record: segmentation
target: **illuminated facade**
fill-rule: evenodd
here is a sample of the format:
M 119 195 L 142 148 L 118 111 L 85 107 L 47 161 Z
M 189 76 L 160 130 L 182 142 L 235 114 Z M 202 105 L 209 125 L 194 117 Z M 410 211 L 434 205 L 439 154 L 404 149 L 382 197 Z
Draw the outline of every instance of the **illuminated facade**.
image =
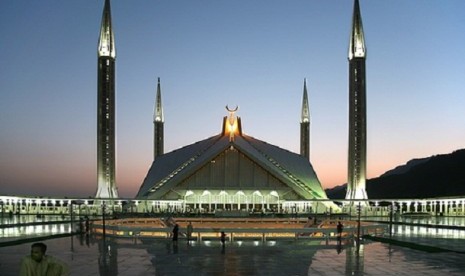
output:
M 67 198 L 52 198 L 34 197 L 0 196 L 0 215 L 5 216 L 16 213 L 23 214 L 68 214 L 72 208 L 75 213 L 82 215 L 101 214 L 102 208 L 102 203 L 108 206 L 107 211 L 123 211 L 123 205 L 127 205 L 131 207 L 126 211 L 133 212 L 155 212 L 178 211 L 186 210 L 187 205 L 192 205 L 192 198 L 188 198 L 195 195 L 193 191 L 187 194 L 188 204 L 182 200 L 165 200 L 143 199 L 139 198 L 133 199 L 100 199 L 78 198 L 71 199 Z M 393 210 L 396 214 L 404 214 L 421 213 L 422 215 L 429 214 L 436 217 L 440 215 L 453 217 L 457 216 L 461 217 L 465 216 L 465 197 L 455 197 L 453 198 L 392 199 L 386 200 L 364 200 L 361 205 L 362 209 L 361 216 L 389 216 Z M 322 200 L 318 199 L 312 199 L 305 201 L 293 201 L 279 200 L 280 204 L 280 211 L 285 212 L 308 213 L 308 206 L 322 206 Z M 344 205 L 350 207 L 354 202 L 350 200 L 338 200 Z M 353 209 L 348 211 L 346 207 L 345 212 L 353 213 Z M 275 196 L 280 194 L 273 193 L 269 196 Z M 330 203 L 323 206 L 332 207 Z M 328 198 L 327 202 L 332 203 Z M 223 204 L 216 204 L 221 207 Z M 254 196 L 259 196 L 256 192 Z M 258 202 L 260 198 L 255 198 Z M 325 211 L 330 211 L 328 207 Z
M 234 115 L 239 108 L 232 109 L 226 107 L 230 115 L 223 118 L 223 125 L 221 133 L 206 139 L 159 156 L 155 159 L 141 186 L 136 198 L 146 202 L 163 200 L 182 203 L 183 208 L 210 210 L 272 210 L 280 211 L 281 209 L 290 210 L 299 206 L 299 211 L 328 211 L 331 207 L 335 211 L 339 208 L 328 199 L 308 159 L 300 154 L 293 153 L 250 136 L 243 133 L 241 122 L 241 118 Z M 150 206 L 142 207 L 150 210 Z M 318 200 L 313 202 L 308 200 Z
M 157 91 L 156 95 L 156 99 L 154 111 L 154 116 L 153 120 L 154 126 L 154 160 L 159 156 L 163 154 L 164 152 L 164 120 L 162 104 L 161 99 L 161 91 L 160 78 L 158 78 Z
M 365 66 L 366 56 L 366 51 L 364 35 L 360 10 L 359 1 L 355 0 L 354 5 L 352 28 L 352 32 L 350 38 L 348 60 L 349 58 L 349 138 L 348 161 L 348 174 L 346 199 L 367 199 L 366 188 L 366 144 L 367 140 L 366 133 L 366 70 Z
M 97 179 L 98 185 L 96 194 L 96 198 L 117 198 L 118 194 L 116 184 L 116 175 L 115 128 L 115 66 L 116 52 L 111 20 L 110 4 L 109 0 L 106 0 L 103 11 L 98 48 L 98 92 L 97 115 Z

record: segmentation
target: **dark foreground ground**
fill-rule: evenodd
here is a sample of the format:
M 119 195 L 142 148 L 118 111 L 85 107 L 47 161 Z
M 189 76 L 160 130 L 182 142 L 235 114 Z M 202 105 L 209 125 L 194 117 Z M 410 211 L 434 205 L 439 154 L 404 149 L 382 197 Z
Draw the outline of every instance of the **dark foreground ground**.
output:
M 187 243 L 181 239 L 176 247 L 170 240 L 111 239 L 106 241 L 95 237 L 85 235 L 46 240 L 45 242 L 49 247 L 49 254 L 60 258 L 70 266 L 72 275 L 194 275 L 421 275 L 465 275 L 464 253 L 434 253 L 381 243 L 368 241 L 360 247 L 359 253 L 351 240 L 345 240 L 340 245 L 335 241 L 326 242 L 313 240 L 250 241 L 241 241 L 227 242 L 224 248 L 218 240 Z M 29 252 L 30 243 L 20 245 L 0 247 L 0 276 L 18 275 L 20 259 Z

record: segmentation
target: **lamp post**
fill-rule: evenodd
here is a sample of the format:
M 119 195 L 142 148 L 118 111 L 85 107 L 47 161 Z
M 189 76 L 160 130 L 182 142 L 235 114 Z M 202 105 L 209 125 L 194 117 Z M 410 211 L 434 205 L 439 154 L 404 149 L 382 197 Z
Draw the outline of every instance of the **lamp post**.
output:
M 138 210 L 139 206 L 138 208 L 139 204 L 139 201 L 137 200 L 135 200 L 134 205 L 135 203 L 136 213 L 139 213 L 139 208 Z
M 255 210 L 255 205 L 256 199 L 254 198 L 259 197 L 262 199 L 263 199 L 263 196 L 260 191 L 256 190 L 258 191 L 254 191 L 252 195 L 252 209 Z M 263 205 L 262 208 L 263 210 Z
M 105 238 L 106 231 L 105 220 L 105 202 L 103 202 L 101 207 L 102 209 L 102 216 L 103 232 L 103 237 Z
M 357 252 L 359 252 L 360 248 L 360 244 L 361 240 L 360 235 L 361 225 L 360 221 L 361 211 L 361 204 L 359 200 L 357 207 L 356 205 L 357 217 Z
M 56 212 L 56 207 L 57 203 L 55 199 L 51 199 L 53 200 L 50 200 L 50 202 L 52 205 L 52 211 L 53 209 L 52 213 L 55 214 Z
M 394 202 L 391 202 L 391 205 L 388 206 L 390 214 L 389 229 L 389 234 L 390 238 L 392 238 L 393 222 L 393 217 L 395 210 L 396 212 L 396 207 Z
M 122 206 L 122 202 L 120 199 L 118 202 L 118 211 L 122 213 L 121 214 L 123 213 Z
M 71 226 L 71 232 L 75 229 L 74 226 L 74 218 L 73 209 L 73 205 L 72 201 L 69 201 L 68 204 L 70 214 Z
M 88 217 L 90 212 L 89 211 L 89 202 L 88 200 L 84 200 L 85 212 L 85 213 Z
M 63 216 L 64 211 L 63 208 L 64 201 L 62 200 L 59 201 L 60 205 L 60 215 L 61 213 L 63 218 L 64 214 Z

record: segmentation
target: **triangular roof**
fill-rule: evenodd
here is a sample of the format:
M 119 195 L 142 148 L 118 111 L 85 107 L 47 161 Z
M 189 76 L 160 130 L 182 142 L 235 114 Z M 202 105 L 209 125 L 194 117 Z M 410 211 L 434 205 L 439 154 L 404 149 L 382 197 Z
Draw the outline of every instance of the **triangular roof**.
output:
M 230 148 L 233 147 L 277 179 L 282 183 L 290 188 L 303 199 L 328 199 L 308 159 L 300 155 L 278 147 L 244 134 L 235 136 L 232 140 L 228 135 L 220 134 L 173 151 L 160 156 L 154 161 L 136 197 L 140 198 L 159 199 L 211 161 L 220 154 Z

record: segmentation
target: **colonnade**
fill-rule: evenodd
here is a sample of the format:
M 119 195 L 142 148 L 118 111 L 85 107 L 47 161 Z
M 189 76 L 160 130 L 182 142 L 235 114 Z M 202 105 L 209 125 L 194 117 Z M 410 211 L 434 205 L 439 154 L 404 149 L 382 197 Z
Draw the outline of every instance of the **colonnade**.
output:
M 417 214 L 422 213 L 434 215 L 457 216 L 465 216 L 465 198 L 460 198 L 448 199 L 440 198 L 442 199 L 408 200 L 403 199 L 384 201 L 375 201 L 370 205 L 375 211 L 383 211 L 381 210 L 389 211 L 393 210 L 394 212 L 402 214 L 411 213 Z M 380 204 L 385 203 L 382 205 Z
M 103 210 L 107 213 L 119 212 L 136 213 L 151 213 L 174 212 L 180 213 L 193 212 L 212 213 L 219 210 L 239 210 L 248 212 L 301 214 L 310 213 L 351 213 L 356 210 L 355 206 L 361 203 L 361 216 L 385 216 L 392 212 L 403 214 L 422 214 L 452 216 L 465 216 L 465 197 L 457 198 L 404 199 L 369 200 L 361 201 L 335 200 L 307 200 L 293 201 L 281 200 L 277 197 L 270 195 L 260 197 L 256 195 L 247 196 L 234 194 L 230 196 L 225 195 L 213 196 L 206 195 L 194 196 L 187 195 L 184 199 L 172 200 L 109 199 L 89 199 L 44 198 L 0 196 L 0 215 L 17 214 L 67 214 L 71 212 L 75 214 L 101 214 Z M 340 208 L 327 208 L 331 202 L 335 202 Z

